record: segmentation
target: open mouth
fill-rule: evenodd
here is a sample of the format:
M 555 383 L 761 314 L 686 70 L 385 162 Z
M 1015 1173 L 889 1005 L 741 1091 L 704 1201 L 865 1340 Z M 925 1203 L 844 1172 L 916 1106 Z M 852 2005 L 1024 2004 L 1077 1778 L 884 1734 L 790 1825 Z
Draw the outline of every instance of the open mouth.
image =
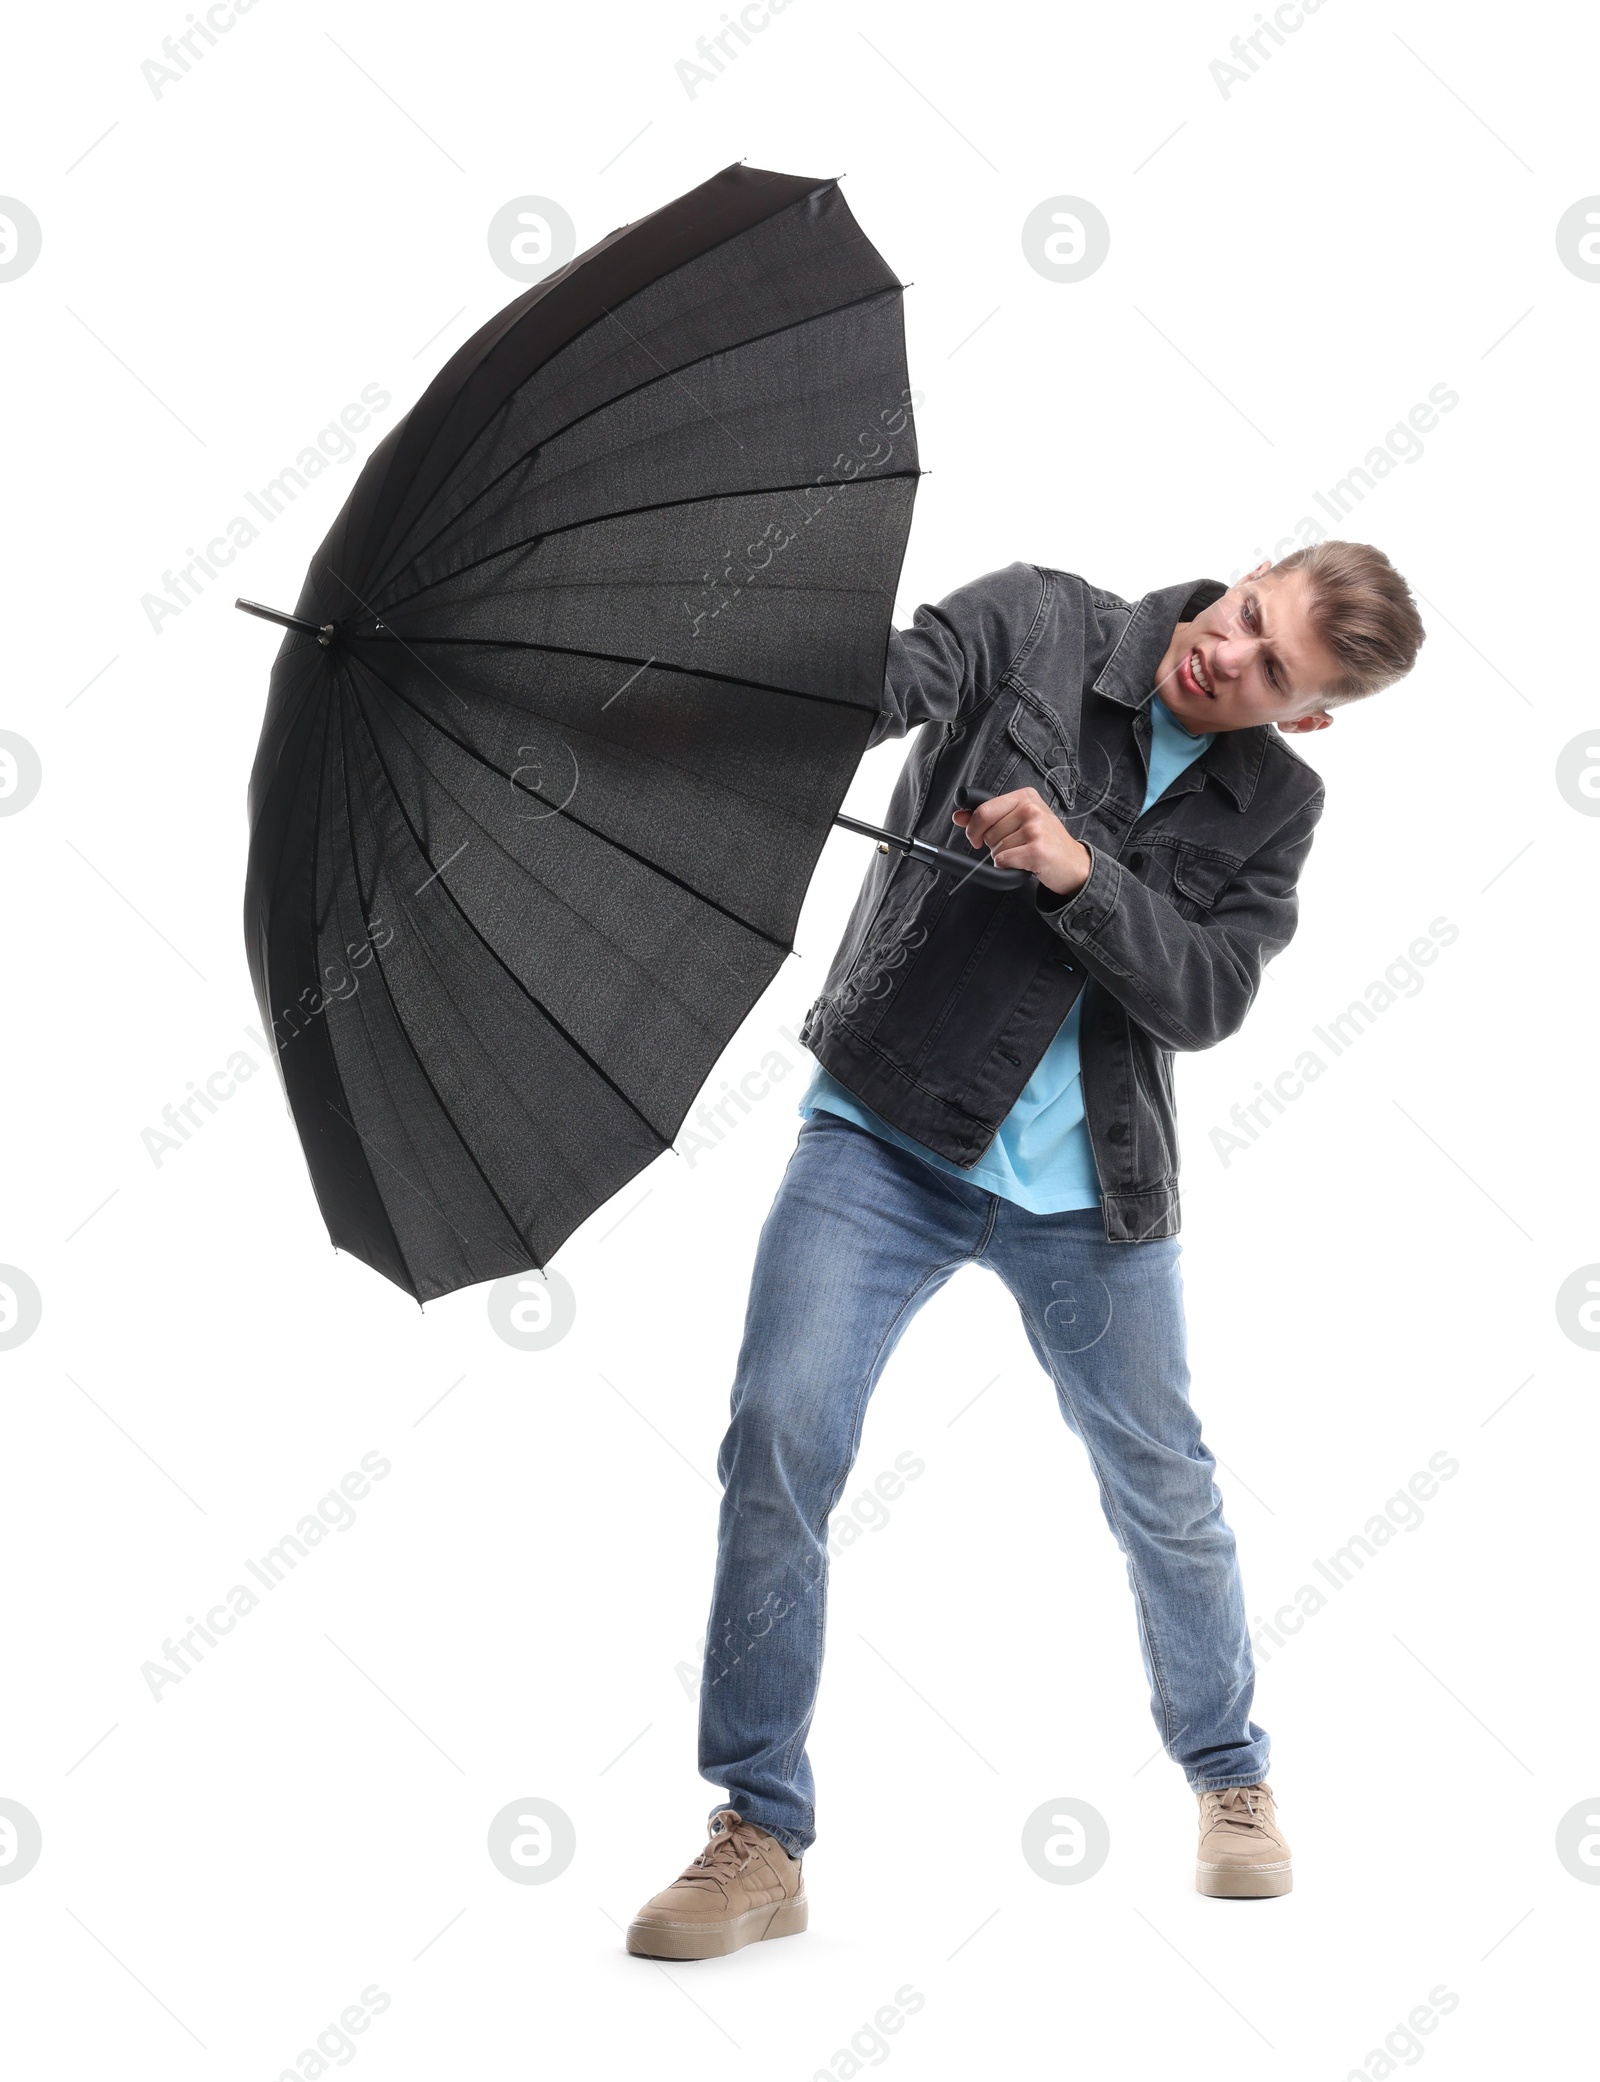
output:
M 1196 648 L 1180 661 L 1178 667 L 1178 678 L 1185 691 L 1191 695 L 1211 700 L 1216 698 L 1200 651 Z

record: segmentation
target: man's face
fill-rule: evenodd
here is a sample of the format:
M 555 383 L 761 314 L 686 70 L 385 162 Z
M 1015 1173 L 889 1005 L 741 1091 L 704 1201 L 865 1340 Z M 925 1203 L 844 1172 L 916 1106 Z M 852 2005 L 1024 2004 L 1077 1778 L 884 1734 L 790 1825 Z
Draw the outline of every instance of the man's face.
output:
M 1155 690 L 1183 725 L 1195 733 L 1222 732 L 1275 722 L 1286 734 L 1327 728 L 1333 718 L 1320 704 L 1322 691 L 1341 677 L 1338 663 L 1313 632 L 1308 615 L 1309 585 L 1302 569 L 1276 575 L 1265 560 L 1192 621 L 1179 624 L 1158 671 Z

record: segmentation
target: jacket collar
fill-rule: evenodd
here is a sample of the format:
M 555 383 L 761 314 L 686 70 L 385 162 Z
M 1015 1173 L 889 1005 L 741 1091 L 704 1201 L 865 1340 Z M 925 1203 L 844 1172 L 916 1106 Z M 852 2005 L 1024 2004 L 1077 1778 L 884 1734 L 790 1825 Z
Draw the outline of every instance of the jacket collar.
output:
M 1133 711 L 1145 708 L 1153 697 L 1155 675 L 1178 623 L 1194 618 L 1228 590 L 1225 585 L 1212 579 L 1183 583 L 1149 592 L 1137 602 L 1108 661 L 1093 685 L 1093 691 Z M 1205 773 L 1219 780 L 1241 810 L 1249 806 L 1264 759 L 1269 726 L 1261 725 L 1215 735 L 1201 758 L 1192 764 L 1193 786 L 1200 786 Z

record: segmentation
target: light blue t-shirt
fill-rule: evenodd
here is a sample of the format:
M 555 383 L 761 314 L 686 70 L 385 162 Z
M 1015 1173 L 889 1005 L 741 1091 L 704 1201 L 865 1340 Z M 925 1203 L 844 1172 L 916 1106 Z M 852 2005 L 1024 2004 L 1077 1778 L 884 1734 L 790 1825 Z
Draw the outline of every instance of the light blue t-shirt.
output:
M 804 1116 L 821 1109 L 841 1116 L 952 1175 L 1041 1214 L 1098 1206 L 1101 1196 L 1082 1100 L 1079 1034 L 1083 990 L 982 1157 L 971 1167 L 961 1167 L 920 1145 L 867 1108 L 819 1065 L 797 1109 Z M 1211 741 L 1211 735 L 1192 735 L 1155 695 L 1150 704 L 1152 735 L 1149 774 L 1142 815 Z

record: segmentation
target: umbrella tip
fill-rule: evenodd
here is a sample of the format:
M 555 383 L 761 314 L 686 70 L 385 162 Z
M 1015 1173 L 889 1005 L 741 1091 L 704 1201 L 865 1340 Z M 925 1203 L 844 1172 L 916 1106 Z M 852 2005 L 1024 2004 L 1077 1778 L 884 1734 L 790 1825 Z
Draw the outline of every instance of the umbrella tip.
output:
M 320 625 L 307 619 L 264 606 L 257 602 L 239 596 L 234 603 L 237 610 L 282 626 L 316 636 L 324 648 L 331 644 L 336 633 L 336 625 L 331 622 Z

